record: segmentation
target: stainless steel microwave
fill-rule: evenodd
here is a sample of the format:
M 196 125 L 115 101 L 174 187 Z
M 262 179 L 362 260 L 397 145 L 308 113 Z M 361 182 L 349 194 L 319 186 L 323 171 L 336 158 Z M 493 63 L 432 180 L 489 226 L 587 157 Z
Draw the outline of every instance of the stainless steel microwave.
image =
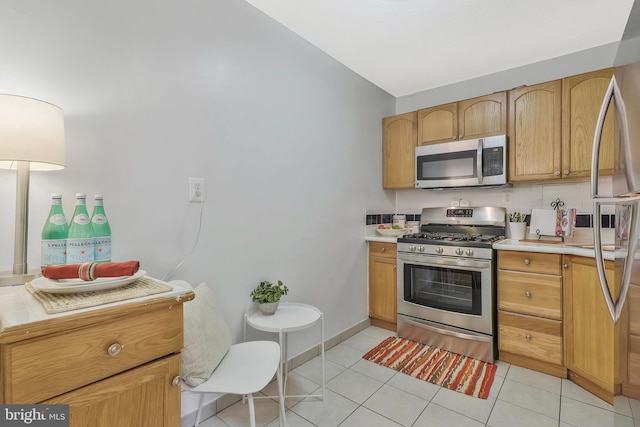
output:
M 507 156 L 507 135 L 499 135 L 490 137 L 449 142 L 422 146 L 415 148 L 416 158 L 416 175 L 415 188 L 434 189 L 464 187 L 503 186 L 507 185 L 507 169 L 506 164 Z

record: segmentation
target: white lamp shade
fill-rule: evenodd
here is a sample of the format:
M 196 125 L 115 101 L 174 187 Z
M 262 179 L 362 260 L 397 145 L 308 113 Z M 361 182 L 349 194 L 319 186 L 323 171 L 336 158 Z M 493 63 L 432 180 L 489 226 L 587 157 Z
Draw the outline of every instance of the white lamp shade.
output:
M 64 169 L 65 163 L 64 116 L 62 110 L 58 107 L 46 102 L 30 98 L 12 95 L 0 94 L 0 168 L 7 169 L 16 169 L 16 161 L 23 161 L 30 162 L 30 170 L 49 170 Z

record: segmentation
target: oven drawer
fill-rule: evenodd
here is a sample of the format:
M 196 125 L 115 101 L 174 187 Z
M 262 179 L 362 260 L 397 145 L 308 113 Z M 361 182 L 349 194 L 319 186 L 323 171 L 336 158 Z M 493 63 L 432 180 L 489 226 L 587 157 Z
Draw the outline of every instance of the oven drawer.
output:
M 527 272 L 560 275 L 562 274 L 561 264 L 562 258 L 562 254 L 557 254 L 511 251 L 498 251 L 498 269 L 505 270 L 511 270 Z
M 498 271 L 498 309 L 503 310 L 548 318 L 562 321 L 562 277 L 509 271 Z
M 38 402 L 75 389 L 172 353 L 179 353 L 183 345 L 182 323 L 183 317 L 182 305 L 178 305 L 170 309 L 155 310 L 140 315 L 121 318 L 108 323 L 100 323 L 63 333 L 22 341 L 4 346 L 3 357 L 12 362 L 0 365 L 2 369 L 0 376 L 6 377 L 5 403 Z
M 369 255 L 372 256 L 382 257 L 389 258 L 396 258 L 397 252 L 397 243 L 375 242 L 371 241 L 369 244 Z
M 562 322 L 558 321 L 508 313 L 498 311 L 498 318 L 499 327 L 498 334 L 498 346 L 499 350 L 528 357 L 557 365 L 563 365 Z

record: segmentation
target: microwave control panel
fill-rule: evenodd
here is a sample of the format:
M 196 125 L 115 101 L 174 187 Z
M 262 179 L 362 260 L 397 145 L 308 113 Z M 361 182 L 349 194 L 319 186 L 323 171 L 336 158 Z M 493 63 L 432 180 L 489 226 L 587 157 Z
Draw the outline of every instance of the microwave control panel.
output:
M 483 176 L 491 176 L 502 175 L 504 172 L 504 166 L 503 162 L 504 156 L 504 147 L 492 147 L 488 148 L 483 148 L 483 165 L 482 170 Z

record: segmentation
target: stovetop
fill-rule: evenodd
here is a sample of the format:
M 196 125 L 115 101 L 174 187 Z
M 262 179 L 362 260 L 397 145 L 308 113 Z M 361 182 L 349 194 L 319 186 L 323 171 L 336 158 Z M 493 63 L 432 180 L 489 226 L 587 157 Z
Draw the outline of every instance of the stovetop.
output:
M 398 238 L 398 242 L 429 244 L 454 244 L 459 245 L 467 243 L 471 243 L 472 245 L 483 246 L 484 243 L 489 245 L 496 241 L 503 239 L 503 235 L 465 233 L 433 232 L 421 232 L 407 235 Z

